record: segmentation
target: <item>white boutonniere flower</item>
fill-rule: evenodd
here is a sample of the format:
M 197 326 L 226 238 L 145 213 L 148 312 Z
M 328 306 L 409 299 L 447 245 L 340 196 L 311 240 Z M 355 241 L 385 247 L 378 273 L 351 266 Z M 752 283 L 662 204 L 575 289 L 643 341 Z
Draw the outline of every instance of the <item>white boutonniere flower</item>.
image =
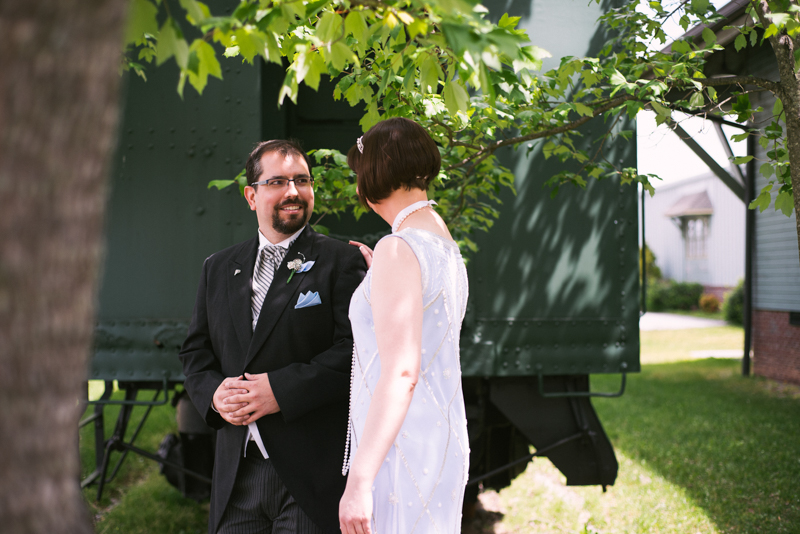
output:
M 300 253 L 297 253 L 303 258 L 303 262 L 299 258 L 289 261 L 286 266 L 291 270 L 291 272 L 286 282 L 289 283 L 295 273 L 301 273 L 306 272 L 312 268 L 315 262 L 313 261 L 305 261 L 305 257 Z

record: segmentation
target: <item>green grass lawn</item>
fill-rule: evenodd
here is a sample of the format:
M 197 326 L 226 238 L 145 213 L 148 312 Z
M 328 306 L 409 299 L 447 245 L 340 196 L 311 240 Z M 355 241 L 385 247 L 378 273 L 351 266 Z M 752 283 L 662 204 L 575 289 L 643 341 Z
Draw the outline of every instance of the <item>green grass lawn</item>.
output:
M 800 388 L 740 375 L 740 362 L 732 359 L 687 360 L 693 350 L 737 349 L 742 347 L 741 329 L 726 327 L 680 331 L 641 333 L 643 372 L 629 376 L 627 393 L 618 399 L 595 399 L 593 403 L 614 446 L 620 466 L 617 483 L 604 494 L 599 487 L 566 487 L 562 475 L 545 459 L 538 459 L 506 489 L 480 496 L 487 509 L 495 510 L 482 525 L 482 532 L 507 533 L 657 533 L 692 534 L 787 533 L 800 532 Z M 130 454 L 100 503 L 93 503 L 97 487 L 86 488 L 85 496 L 95 517 L 97 533 L 201 534 L 206 531 L 208 505 L 186 499 L 161 476 L 155 463 Z M 167 406 L 155 409 L 136 444 L 153 452 L 165 434 L 176 431 L 174 408 Z M 81 432 L 81 449 L 85 475 L 93 468 L 92 433 L 88 426 Z M 597 376 L 592 378 L 594 390 L 611 390 L 617 386 L 617 376 Z M 107 427 L 112 427 L 115 408 L 107 408 Z M 144 408 L 137 408 L 132 419 L 133 428 Z
M 692 352 L 697 351 L 720 350 L 744 350 L 744 336 L 742 327 L 722 326 L 709 328 L 700 328 L 675 331 L 666 330 L 662 331 L 641 331 L 640 336 L 641 351 L 640 360 L 642 364 L 650 364 L 682 361 L 693 359 Z
M 536 460 L 512 485 L 489 499 L 504 516 L 494 532 L 578 532 L 629 533 L 800 533 L 800 388 L 781 387 L 762 379 L 742 378 L 736 360 L 703 360 L 645 366 L 641 374 L 629 377 L 628 391 L 620 399 L 598 399 L 593 402 L 617 452 L 620 468 L 617 483 L 604 494 L 596 487 L 566 487 L 563 476 L 546 460 Z M 615 381 L 611 377 L 593 380 L 598 388 L 614 386 Z
M 96 502 L 97 484 L 84 488 L 84 496 L 95 523 L 95 531 L 99 534 L 111 533 L 132 534 L 204 534 L 207 530 L 208 503 L 201 504 L 183 497 L 159 472 L 159 467 L 155 462 L 129 452 L 114 479 L 105 486 L 102 500 Z M 134 445 L 154 453 L 165 435 L 177 432 L 175 409 L 169 404 L 153 408 Z M 94 424 L 90 423 L 80 431 L 80 450 L 83 479 L 95 468 L 94 436 Z M 111 437 L 119 410 L 119 406 L 106 406 L 105 411 L 105 437 Z M 126 438 L 128 442 L 147 408 L 135 407 L 132 412 Z M 113 469 L 122 453 L 112 452 L 109 472 Z M 90 398 L 96 398 L 99 394 L 96 384 L 90 384 Z M 140 393 L 140 400 L 152 400 L 153 391 Z M 121 392 L 115 392 L 113 398 L 122 398 Z M 94 412 L 91 406 L 85 415 Z

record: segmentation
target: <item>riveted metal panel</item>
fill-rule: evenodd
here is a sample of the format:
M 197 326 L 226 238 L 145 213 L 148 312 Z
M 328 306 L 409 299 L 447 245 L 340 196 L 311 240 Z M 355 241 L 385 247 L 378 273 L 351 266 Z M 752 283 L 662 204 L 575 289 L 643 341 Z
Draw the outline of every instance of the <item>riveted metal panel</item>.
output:
M 105 321 L 98 324 L 95 330 L 95 349 L 89 378 L 103 380 L 148 381 L 161 381 L 166 378 L 169 382 L 182 382 L 184 378 L 181 365 L 176 355 L 186 335 L 189 323 L 184 321 L 144 320 L 123 320 L 121 321 Z
M 360 133 L 359 112 L 331 99 L 326 80 L 318 93 L 303 87 L 297 104 L 277 108 L 277 93 L 284 74 L 281 66 L 222 59 L 225 81 L 212 79 L 201 97 L 188 87 L 182 100 L 175 91 L 177 72 L 168 65 L 148 70 L 148 82 L 129 76 L 113 172 L 107 229 L 107 254 L 100 294 L 100 324 L 122 320 L 186 321 L 192 310 L 201 264 L 211 253 L 254 235 L 257 222 L 234 187 L 222 192 L 205 188 L 209 180 L 231 178 L 241 170 L 252 145 L 261 139 L 299 137 L 308 149 L 332 146 L 346 152 Z M 538 148 L 527 154 L 507 150 L 499 156 L 517 174 L 517 196 L 504 192 L 501 218 L 489 233 L 474 236 L 481 249 L 469 264 L 471 299 L 462 337 L 464 376 L 512 376 L 516 375 L 612 372 L 638 370 L 637 242 L 636 189 L 611 180 L 590 183 L 584 192 L 567 187 L 553 200 L 542 186 L 544 179 L 564 168 L 555 160 L 545 161 Z M 378 235 L 388 228 L 373 214 L 356 223 L 347 217 L 322 222 L 338 235 Z M 635 143 L 612 145 L 610 158 L 621 167 L 635 165 Z M 609 126 L 599 124 L 596 131 L 584 130 L 586 146 Z M 148 323 L 145 339 L 156 338 L 158 325 Z M 546 2 L 543 17 L 559 3 Z
M 469 262 L 470 302 L 462 334 L 462 371 L 465 376 L 509 376 L 608 373 L 639 370 L 638 247 L 637 187 L 621 185 L 618 179 L 590 180 L 584 190 L 565 185 L 553 199 L 543 182 L 564 169 L 578 171 L 578 166 L 562 163 L 556 158 L 545 159 L 538 143 L 498 152 L 499 159 L 515 173 L 516 195 L 503 191 L 500 218 L 490 231 L 473 236 L 481 251 Z M 508 5 L 490 1 L 487 5 L 494 16 L 506 11 L 522 17 L 520 26 L 526 28 L 536 44 L 552 52 L 553 58 L 545 61 L 545 69 L 557 66 L 558 58 L 565 55 L 578 56 L 595 55 L 606 39 L 594 21 L 609 6 L 551 0 L 535 0 L 522 4 Z M 635 135 L 631 141 L 619 140 L 604 145 L 606 158 L 619 169 L 636 166 Z M 599 149 L 596 142 L 613 124 L 596 119 L 580 130 L 583 136 L 576 144 L 592 155 Z M 623 118 L 612 126 L 617 130 L 634 130 L 635 126 Z M 568 28 L 570 39 L 562 39 Z
M 221 193 L 206 187 L 210 179 L 231 179 L 242 169 L 247 155 L 261 134 L 259 68 L 242 65 L 240 61 L 224 60 L 225 82 L 212 79 L 201 97 L 188 87 L 182 100 L 175 90 L 177 71 L 167 65 L 148 71 L 148 82 L 132 76 L 128 78 L 117 152 L 114 162 L 107 225 L 107 253 L 100 296 L 100 320 L 114 320 L 163 317 L 184 318 L 190 316 L 203 260 L 215 251 L 254 235 L 256 220 L 234 186 Z
M 236 59 L 221 59 L 224 82 L 211 77 L 202 97 L 187 85 L 182 99 L 176 92 L 178 72 L 171 62 L 147 69 L 147 82 L 130 74 L 124 80 L 117 150 L 113 159 L 106 229 L 106 255 L 102 276 L 95 346 L 89 378 L 161 382 L 165 377 L 174 382 L 184 379 L 176 353 L 186 334 L 203 260 L 214 252 L 253 236 L 258 222 L 234 186 L 223 192 L 206 188 L 209 180 L 233 178 L 242 168 L 253 144 L 260 139 L 262 128 L 261 65 L 249 66 Z
M 508 158 L 512 167 L 522 159 L 530 170 L 517 174 L 518 196 L 506 195 L 500 219 L 490 233 L 476 236 L 480 250 L 468 267 L 470 278 L 470 306 L 462 336 L 462 369 L 466 376 L 521 376 L 535 374 L 571 374 L 612 373 L 639 370 L 637 228 L 636 189 L 611 180 L 590 183 L 585 191 L 564 188 L 553 200 L 541 184 L 545 177 L 558 171 L 538 153 L 529 158 Z

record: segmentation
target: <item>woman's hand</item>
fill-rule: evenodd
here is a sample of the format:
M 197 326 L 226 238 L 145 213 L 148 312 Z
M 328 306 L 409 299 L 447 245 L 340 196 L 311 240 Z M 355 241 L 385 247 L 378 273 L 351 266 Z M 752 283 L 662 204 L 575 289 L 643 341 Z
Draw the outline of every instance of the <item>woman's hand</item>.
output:
M 371 268 L 373 255 L 373 251 L 367 246 L 361 243 L 356 241 L 350 240 L 349 244 L 359 247 L 359 249 L 363 256 L 366 262 L 368 269 Z
M 371 518 L 373 506 L 373 497 L 369 488 L 362 490 L 354 488 L 352 484 L 348 484 L 340 501 L 339 512 L 340 529 L 343 534 L 371 534 Z

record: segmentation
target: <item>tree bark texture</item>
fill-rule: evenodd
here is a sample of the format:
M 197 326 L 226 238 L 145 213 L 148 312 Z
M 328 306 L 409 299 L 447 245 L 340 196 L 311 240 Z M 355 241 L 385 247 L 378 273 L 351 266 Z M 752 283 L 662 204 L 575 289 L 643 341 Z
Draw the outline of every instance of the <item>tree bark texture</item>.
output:
M 80 533 L 93 531 L 80 491 L 77 424 L 80 415 L 77 401 L 84 396 L 88 357 L 92 336 L 106 195 L 107 165 L 116 134 L 120 57 L 127 0 L 1 0 L 0 5 L 0 407 L 0 530 L 5 533 Z
M 795 42 L 787 35 L 778 35 L 770 36 L 769 41 L 775 54 L 780 78 L 779 85 L 779 93 L 775 96 L 781 99 L 786 117 L 785 127 L 786 137 L 786 144 L 790 165 L 790 173 L 794 195 L 794 204 L 798 245 L 800 249 L 800 75 L 795 70 L 794 54 Z M 758 17 L 763 26 L 768 28 L 769 22 L 764 15 L 769 12 L 769 6 L 767 0 L 758 0 L 753 3 Z

